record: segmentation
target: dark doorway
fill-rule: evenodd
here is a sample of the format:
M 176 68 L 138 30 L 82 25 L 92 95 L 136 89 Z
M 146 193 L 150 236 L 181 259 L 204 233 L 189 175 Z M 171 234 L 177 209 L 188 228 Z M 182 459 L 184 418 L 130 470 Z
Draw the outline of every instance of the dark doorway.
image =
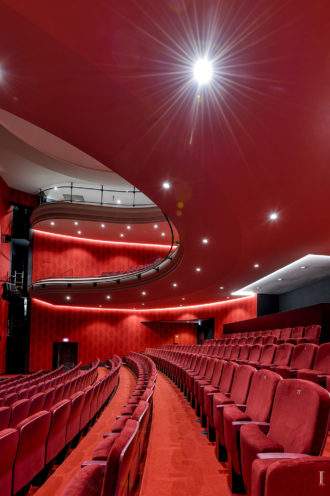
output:
M 53 369 L 57 368 L 63 365 L 67 368 L 71 368 L 78 363 L 78 342 L 58 342 L 53 344 Z
M 215 324 L 215 320 L 214 318 L 211 318 L 207 319 L 200 319 L 197 323 L 197 343 L 199 344 L 203 344 L 206 340 L 215 338 L 214 337 Z

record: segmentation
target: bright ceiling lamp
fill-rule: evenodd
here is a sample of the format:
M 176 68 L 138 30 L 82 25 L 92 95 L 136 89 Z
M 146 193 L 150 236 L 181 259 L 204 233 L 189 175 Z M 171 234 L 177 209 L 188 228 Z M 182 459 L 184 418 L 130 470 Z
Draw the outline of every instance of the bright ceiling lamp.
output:
M 210 61 L 205 57 L 203 58 L 199 58 L 195 63 L 193 69 L 193 76 L 195 81 L 201 86 L 205 85 L 211 82 L 213 75 L 213 69 L 212 62 Z

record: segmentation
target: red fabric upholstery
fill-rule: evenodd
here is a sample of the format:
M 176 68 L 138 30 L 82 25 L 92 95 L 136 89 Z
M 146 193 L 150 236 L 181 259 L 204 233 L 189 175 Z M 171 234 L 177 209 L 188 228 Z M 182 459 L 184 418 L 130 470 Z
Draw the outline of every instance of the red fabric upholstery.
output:
M 42 407 L 46 410 L 49 410 L 54 403 L 55 389 L 56 388 L 50 388 L 46 390 L 44 394 L 45 394 L 44 407 Z
M 314 359 L 316 353 L 318 349 L 317 345 L 309 343 L 303 343 L 294 347 L 291 359 L 290 365 L 284 366 L 285 365 L 274 367 L 273 370 L 278 373 L 284 378 L 288 378 L 293 375 L 294 371 L 297 369 L 308 369 L 312 366 Z
M 314 455 L 319 455 L 324 445 L 326 439 L 330 406 L 330 396 L 324 389 L 317 385 L 309 382 L 295 379 L 288 379 L 279 382 L 276 392 L 270 422 L 270 428 L 266 435 L 257 425 L 243 425 L 240 431 L 241 463 L 244 482 L 246 488 L 250 489 L 252 464 L 258 453 L 271 452 L 277 452 L 300 453 Z
M 42 410 L 43 410 L 45 399 L 45 394 L 43 393 L 37 393 L 31 397 L 29 413 L 29 416 L 31 416 L 36 413 Z
M 19 439 L 13 474 L 13 491 L 15 493 L 21 489 L 37 475 L 43 468 L 45 464 L 45 452 L 46 440 L 49 430 L 51 418 L 51 413 L 48 411 L 41 411 L 26 419 L 17 425 L 19 433 Z
M 83 408 L 84 396 L 84 392 L 80 391 L 76 393 L 71 397 L 71 409 L 70 414 L 68 420 L 66 432 L 66 443 L 70 442 L 79 432 L 80 427 L 80 423 L 81 413 Z
M 12 476 L 12 470 L 16 453 L 18 443 L 19 435 L 18 430 L 9 428 L 0 431 L 0 451 L 1 455 L 0 460 L 0 490 L 1 496 L 11 496 Z
M 323 343 L 319 348 L 316 354 L 315 360 L 314 364 L 313 369 L 303 369 L 298 372 L 297 377 L 301 379 L 309 380 L 315 382 L 320 382 L 320 375 L 330 375 L 330 343 Z
M 238 365 L 234 363 L 229 362 L 225 362 L 223 366 L 222 373 L 219 385 L 218 391 L 224 394 L 230 392 L 235 371 L 238 367 Z M 213 395 L 216 393 L 209 390 L 209 391 L 204 399 L 205 413 L 207 417 L 208 426 L 214 427 L 213 410 Z M 205 392 L 208 390 L 205 388 Z
M 11 413 L 11 408 L 7 406 L 3 406 L 5 407 L 0 407 L 0 431 L 7 428 L 9 425 Z
M 23 420 L 28 417 L 29 413 L 30 405 L 30 400 L 28 399 L 22 399 L 17 401 L 12 405 L 11 410 L 10 427 L 16 427 L 17 424 Z
M 65 446 L 66 442 L 66 428 L 70 414 L 71 408 L 71 400 L 62 400 L 62 401 L 53 406 L 50 411 L 51 413 L 51 422 L 47 441 L 46 452 L 46 464 L 52 461 Z

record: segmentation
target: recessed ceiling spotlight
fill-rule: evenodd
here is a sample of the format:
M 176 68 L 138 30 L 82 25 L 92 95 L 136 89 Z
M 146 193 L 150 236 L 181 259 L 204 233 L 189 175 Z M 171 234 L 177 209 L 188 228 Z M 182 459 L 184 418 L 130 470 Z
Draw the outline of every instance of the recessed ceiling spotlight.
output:
M 80 231 L 79 229 L 77 232 L 78 235 L 81 235 L 82 233 L 81 229 Z
M 122 233 L 120 233 L 120 237 L 123 238 L 124 236 L 124 234 Z
M 72 300 L 71 299 L 71 296 L 69 295 L 68 295 L 64 298 L 68 301 Z
M 273 212 L 270 213 L 268 217 L 270 221 L 274 221 L 278 220 L 279 216 L 278 212 L 273 211 Z
M 131 225 L 127 225 L 126 228 L 127 230 L 131 230 Z
M 121 200 L 119 199 L 117 199 L 116 203 L 119 204 L 121 204 Z
M 181 299 L 182 301 L 186 301 L 184 300 L 187 298 L 183 297 Z
M 300 267 L 300 269 L 304 270 L 304 269 L 308 268 L 307 267 L 303 265 L 303 266 Z
M 102 223 L 101 226 L 102 230 L 103 229 L 106 227 L 104 223 Z
M 53 221 L 51 221 L 50 224 L 51 226 L 55 226 L 55 222 Z
M 154 229 L 158 229 L 159 226 L 157 225 L 159 224 L 155 224 L 153 225 Z
M 220 288 L 218 289 L 223 290 L 224 288 L 224 286 L 220 286 Z
M 57 191 L 58 189 L 57 185 L 56 187 L 55 185 L 54 190 Z
M 109 300 L 111 299 L 111 295 L 106 295 L 106 299 Z
M 256 269 L 260 267 L 259 263 L 255 263 L 254 266 L 255 270 Z
M 166 189 L 167 190 L 171 188 L 171 183 L 168 181 L 164 181 L 162 184 L 163 189 Z
M 280 281 L 282 281 L 282 278 L 278 278 L 277 280 Z
M 184 305 L 182 304 L 178 305 L 181 307 Z
M 74 221 L 74 225 L 77 226 L 79 225 L 79 222 L 78 221 Z
M 147 294 L 146 291 L 142 291 L 141 294 L 144 296 Z
M 175 282 L 173 283 L 172 284 L 173 287 L 177 287 L 179 285 Z
M 201 267 L 196 267 L 195 270 L 197 272 L 201 272 Z
M 165 237 L 165 232 L 162 232 L 161 235 L 163 237 Z
M 102 305 L 99 305 L 99 308 L 102 308 Z
M 209 241 L 208 238 L 202 238 L 202 244 L 207 245 Z
M 140 304 L 143 306 L 146 304 L 143 302 Z
M 227 299 L 230 299 L 230 296 L 227 296 Z
M 205 57 L 203 58 L 199 58 L 195 63 L 193 69 L 193 75 L 194 79 L 200 86 L 208 84 L 212 80 L 213 74 L 213 69 L 212 62 Z
M 62 342 L 69 342 L 69 338 L 65 337 L 62 339 Z

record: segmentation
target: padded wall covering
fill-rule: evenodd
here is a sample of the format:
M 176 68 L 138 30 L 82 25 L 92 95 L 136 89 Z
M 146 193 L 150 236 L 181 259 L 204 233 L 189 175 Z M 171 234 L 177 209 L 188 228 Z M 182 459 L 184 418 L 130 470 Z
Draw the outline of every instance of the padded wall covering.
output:
M 79 342 L 79 359 L 86 363 L 96 357 L 104 358 L 113 353 L 123 354 L 132 351 L 143 351 L 146 347 L 150 347 L 173 343 L 175 335 L 179 336 L 178 340 L 179 344 L 191 344 L 196 342 L 196 334 L 195 327 L 189 324 L 156 323 L 160 320 L 182 320 L 215 317 L 216 321 L 216 336 L 221 337 L 223 323 L 251 318 L 256 316 L 256 300 L 252 297 L 224 302 L 217 306 L 201 310 L 176 310 L 169 312 L 159 312 L 113 313 L 102 310 L 94 310 L 66 309 L 46 306 L 36 301 L 32 302 L 32 315 L 30 345 L 30 370 L 52 367 L 52 348 L 53 342 L 60 341 L 66 336 L 73 341 Z M 142 323 L 142 321 L 153 321 L 149 323 Z
M 162 249 L 150 247 L 129 247 L 126 245 L 111 245 L 103 243 L 85 241 L 80 239 L 60 237 L 52 237 L 51 239 L 42 233 L 35 232 L 33 239 L 33 281 L 40 279 L 52 277 L 83 276 L 96 276 L 100 275 L 104 272 L 119 271 L 124 271 L 133 267 L 141 265 L 147 265 L 154 262 L 159 257 L 164 257 L 167 252 Z

